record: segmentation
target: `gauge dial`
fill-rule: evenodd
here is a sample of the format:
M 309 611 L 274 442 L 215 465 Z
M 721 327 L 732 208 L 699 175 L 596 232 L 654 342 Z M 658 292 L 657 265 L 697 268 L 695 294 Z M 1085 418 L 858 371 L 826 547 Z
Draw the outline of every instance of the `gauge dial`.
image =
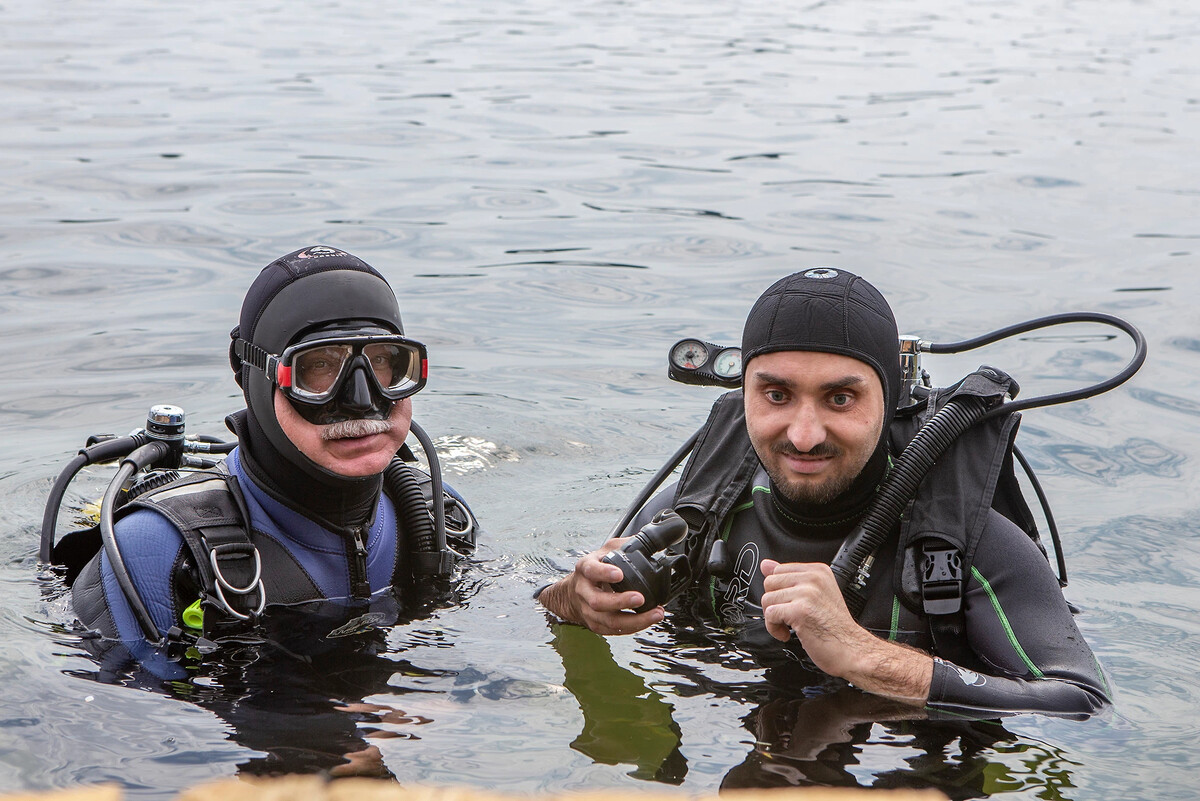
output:
M 708 359 L 708 348 L 698 340 L 685 340 L 676 344 L 671 351 L 671 361 L 675 366 L 686 369 L 696 369 L 704 365 Z
M 713 364 L 713 372 L 720 377 L 728 379 L 740 376 L 742 369 L 741 352 L 739 348 L 726 348 L 718 353 Z

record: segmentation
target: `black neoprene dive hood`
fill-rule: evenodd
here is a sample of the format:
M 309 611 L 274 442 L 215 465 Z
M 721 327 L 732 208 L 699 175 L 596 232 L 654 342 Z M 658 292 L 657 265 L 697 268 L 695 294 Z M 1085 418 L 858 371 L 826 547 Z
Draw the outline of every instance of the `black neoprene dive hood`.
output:
M 298 250 L 273 261 L 262 270 L 245 295 L 238 326 L 230 333 L 234 342 L 240 337 L 275 355 L 312 329 L 340 321 L 362 321 L 403 335 L 403 326 L 395 294 L 384 277 L 361 259 L 335 248 L 318 245 Z M 344 488 L 363 483 L 378 485 L 378 477 L 351 479 L 335 474 L 313 463 L 296 448 L 281 428 L 274 412 L 274 387 L 263 371 L 241 362 L 231 351 L 231 362 L 248 407 L 247 420 L 233 420 L 236 433 L 253 458 L 264 469 L 255 476 L 292 489 L 282 494 L 295 498 L 296 481 L 280 475 L 279 456 L 323 486 Z
M 863 278 L 841 269 L 822 267 L 795 273 L 776 282 L 757 299 L 747 317 L 742 338 L 743 370 L 755 356 L 773 352 L 794 350 L 827 352 L 848 356 L 870 365 L 880 377 L 885 397 L 885 421 L 890 419 L 898 404 L 901 388 L 899 367 L 900 359 L 898 329 L 891 308 L 878 290 Z

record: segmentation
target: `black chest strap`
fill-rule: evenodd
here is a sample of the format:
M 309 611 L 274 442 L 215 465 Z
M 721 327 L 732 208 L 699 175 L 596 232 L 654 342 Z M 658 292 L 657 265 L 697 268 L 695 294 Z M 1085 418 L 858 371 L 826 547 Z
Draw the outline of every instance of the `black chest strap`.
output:
M 749 485 L 760 463 L 746 431 L 743 394 L 740 390 L 723 394 L 714 405 L 680 477 L 673 502 L 674 509 L 688 524 L 689 530 L 684 545 L 694 576 L 701 576 L 722 522 Z
M 265 607 L 268 593 L 263 581 L 262 560 L 259 551 L 248 535 L 248 516 L 236 478 L 223 472 L 209 471 L 193 474 L 162 488 L 138 497 L 121 509 L 122 516 L 137 508 L 149 508 L 163 515 L 179 530 L 188 549 L 193 567 L 199 580 L 202 606 L 218 614 L 205 616 L 205 634 L 213 634 L 214 617 L 251 624 Z

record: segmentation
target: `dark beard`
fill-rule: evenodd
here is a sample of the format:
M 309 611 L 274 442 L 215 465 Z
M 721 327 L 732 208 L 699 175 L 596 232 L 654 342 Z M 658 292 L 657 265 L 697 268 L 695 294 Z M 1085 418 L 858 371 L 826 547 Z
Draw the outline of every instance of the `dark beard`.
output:
M 788 501 L 805 506 L 819 506 L 828 504 L 848 490 L 852 485 L 858 474 L 834 476 L 817 486 L 809 486 L 798 483 L 785 481 L 779 470 L 763 465 L 774 485 Z M 822 443 L 802 455 L 836 458 L 843 454 L 842 449 L 829 443 Z M 785 442 L 772 446 L 772 453 L 783 455 L 800 456 L 801 452 L 789 443 Z
M 887 474 L 889 462 L 889 451 L 886 443 L 881 443 L 864 466 L 848 483 L 841 477 L 833 479 L 831 483 L 814 493 L 809 487 L 799 493 L 794 492 L 795 487 L 784 489 L 768 469 L 774 501 L 781 507 L 786 507 L 788 514 L 795 518 L 806 520 L 838 518 L 843 519 L 857 519 L 870 505 L 880 484 Z M 806 498 L 819 496 L 818 500 L 810 501 Z M 804 496 L 801 500 L 794 499 L 797 494 Z
M 790 502 L 806 506 L 822 506 L 830 503 L 847 491 L 853 484 L 857 476 L 838 476 L 831 479 L 818 486 L 802 486 L 787 482 L 772 468 L 766 468 L 768 475 L 772 481 L 775 488 Z

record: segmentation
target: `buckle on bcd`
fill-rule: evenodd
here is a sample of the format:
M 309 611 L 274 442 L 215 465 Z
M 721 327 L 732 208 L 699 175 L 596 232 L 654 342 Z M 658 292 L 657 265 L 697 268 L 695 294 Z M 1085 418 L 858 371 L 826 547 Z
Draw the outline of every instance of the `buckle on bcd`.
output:
M 209 553 L 211 565 L 215 581 L 213 586 L 218 600 L 224 610 L 241 620 L 248 620 L 261 614 L 265 607 L 265 591 L 261 578 L 261 562 L 257 548 L 248 543 L 223 543 L 212 548 Z M 253 559 L 253 576 L 245 586 L 236 586 L 229 581 L 222 572 L 218 559 L 240 559 L 249 557 Z M 258 606 L 248 614 L 240 612 L 231 605 L 225 595 L 225 590 L 242 597 L 258 591 Z
M 922 582 L 922 595 L 924 612 L 929 615 L 955 614 L 961 609 L 963 594 L 962 554 L 955 547 L 941 544 L 925 543 L 923 547 Z

